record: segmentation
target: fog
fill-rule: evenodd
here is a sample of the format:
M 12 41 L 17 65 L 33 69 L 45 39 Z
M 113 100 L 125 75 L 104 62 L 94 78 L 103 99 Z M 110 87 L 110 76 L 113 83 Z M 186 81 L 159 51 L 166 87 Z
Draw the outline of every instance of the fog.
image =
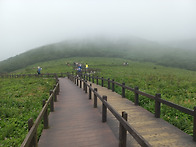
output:
M 16 55 L 36 47 L 69 39 L 82 38 L 89 38 L 98 36 L 113 37 L 117 37 L 135 36 L 149 40 L 161 42 L 165 41 L 189 39 L 196 38 L 196 0 L 34 0 L 30 1 L 24 0 L 0 0 L 0 48 L 1 52 L 0 57 L 0 61 Z

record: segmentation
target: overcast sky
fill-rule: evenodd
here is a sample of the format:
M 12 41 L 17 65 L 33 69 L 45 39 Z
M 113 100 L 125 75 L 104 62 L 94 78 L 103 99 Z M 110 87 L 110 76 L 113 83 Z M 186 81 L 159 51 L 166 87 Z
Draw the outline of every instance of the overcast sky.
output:
M 0 0 L 0 61 L 16 55 L 36 47 L 69 39 L 78 38 L 100 36 L 112 36 L 116 37 L 131 36 L 135 36 L 150 40 L 157 41 L 174 40 L 183 39 L 196 38 L 196 0 Z

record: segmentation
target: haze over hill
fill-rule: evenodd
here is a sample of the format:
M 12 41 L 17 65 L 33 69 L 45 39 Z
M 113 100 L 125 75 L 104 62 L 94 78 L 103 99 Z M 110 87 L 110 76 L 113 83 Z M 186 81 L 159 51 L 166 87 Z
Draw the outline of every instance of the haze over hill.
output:
M 174 48 L 179 48 L 187 50 L 187 51 L 192 50 L 196 50 L 196 38 L 191 38 L 193 39 L 178 40 L 173 41 L 163 42 L 163 44 L 170 46 Z
M 31 49 L 48 44 L 50 44 L 64 40 L 68 40 L 72 38 L 80 39 L 88 37 L 88 38 L 97 36 L 116 37 L 120 38 L 131 35 L 153 41 L 184 40 L 188 38 L 196 38 L 196 0 L 119 0 L 30 0 L 0 0 L 0 48 L 1 52 L 0 57 L 0 61 L 19 54 Z
M 196 50 L 189 50 L 189 51 L 181 49 L 172 48 L 167 46 L 161 45 L 159 43 L 153 42 L 138 38 L 132 37 L 127 38 L 115 39 L 114 38 L 110 39 L 102 38 L 87 39 L 77 40 L 69 40 L 54 44 L 44 46 L 28 51 L 16 56 L 0 62 L 0 72 L 3 73 L 7 72 L 11 72 L 18 69 L 23 68 L 29 65 L 44 61 L 48 61 L 57 59 L 73 57 L 115 57 L 129 59 L 137 61 L 146 62 L 152 62 L 156 64 L 173 67 L 181 68 L 191 70 L 196 70 L 196 60 L 195 56 L 196 54 Z

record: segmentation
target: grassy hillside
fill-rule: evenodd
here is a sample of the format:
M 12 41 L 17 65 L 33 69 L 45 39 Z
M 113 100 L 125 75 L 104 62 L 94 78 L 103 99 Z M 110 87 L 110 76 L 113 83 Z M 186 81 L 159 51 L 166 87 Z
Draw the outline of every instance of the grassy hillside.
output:
M 29 77 L 25 77 L 27 78 L 15 78 L 11 79 L 7 78 L 1 79 L 0 77 L 0 134 L 0 146 L 3 147 L 7 147 L 14 146 L 12 147 L 20 146 L 26 136 L 28 132 L 28 127 L 27 123 L 30 118 L 31 118 L 35 121 L 42 108 L 42 102 L 43 100 L 48 98 L 49 96 L 49 90 L 53 89 L 53 85 L 55 84 L 55 80 L 53 79 L 41 78 Z M 38 135 L 40 135 L 43 127 L 43 123 L 39 128 L 38 131 Z
M 43 68 L 42 73 L 51 73 L 70 72 L 75 71 L 71 65 L 75 62 L 84 63 L 82 64 L 88 63 L 90 68 L 98 69 L 97 75 L 102 76 L 100 77 L 115 79 L 115 81 L 122 83 L 123 81 L 128 86 L 133 87 L 138 86 L 141 91 L 154 95 L 161 92 L 162 98 L 188 108 L 193 109 L 194 106 L 196 106 L 196 72 L 182 69 L 174 68 L 170 68 L 153 64 L 149 62 L 144 63 L 135 61 L 118 58 L 84 57 L 75 57 L 73 58 L 67 58 L 45 62 L 41 62 L 31 65 L 19 70 L 13 72 L 17 74 L 22 73 L 36 73 L 37 66 L 41 66 Z M 19 79 L 18 81 L 12 80 L 1 79 L 1 91 L 5 93 L 0 93 L 1 96 L 0 103 L 1 106 L 9 106 L 5 108 L 1 107 L 0 125 L 5 127 L 5 121 L 9 120 L 9 127 L 4 128 L 0 136 L 3 141 L 1 144 L 8 144 L 8 146 L 15 145 L 15 142 L 19 143 L 22 139 L 11 140 L 14 138 L 11 136 L 19 136 L 16 134 L 12 135 L 7 133 L 13 130 L 14 133 L 20 132 L 22 131 L 14 131 L 13 126 L 21 128 L 23 124 L 22 130 L 27 132 L 26 121 L 32 116 L 35 118 L 41 108 L 40 102 L 43 98 L 47 97 L 48 93 L 51 83 L 50 84 L 44 81 L 48 79 L 31 79 L 27 78 L 25 79 Z M 162 118 L 173 124 L 188 134 L 192 135 L 193 125 L 193 117 L 182 113 L 174 109 L 172 109 L 163 105 L 161 109 L 161 118 Z M 140 96 L 140 105 L 146 109 L 154 113 L 154 102 L 144 97 Z M 32 109 L 36 110 L 36 114 L 31 113 L 27 113 L 22 109 L 18 109 L 23 103 L 19 102 L 27 101 L 31 100 L 31 102 L 35 102 L 35 104 L 31 105 Z M 133 101 L 134 95 L 133 93 L 126 91 L 126 97 Z M 121 87 L 115 87 L 115 91 L 118 93 L 121 93 Z M 32 92 L 28 93 L 29 89 L 33 89 L 37 91 L 32 95 Z M 128 66 L 123 66 L 123 62 L 129 62 Z M 19 120 L 13 119 L 12 115 L 20 119 Z M 41 92 L 41 96 L 33 95 L 36 94 L 40 94 Z M 45 86 L 48 88 L 39 88 Z M 9 111 L 10 109 L 14 109 L 14 111 Z M 18 135 L 24 138 L 24 135 Z M 25 91 L 24 95 L 22 91 Z M 25 116 L 22 116 L 23 112 Z M 35 99 L 37 97 L 40 99 Z M 38 100 L 37 102 L 33 100 Z M 6 122 L 6 127 L 8 124 Z M 20 112 L 20 115 L 17 114 Z
M 39 65 L 43 68 L 43 73 L 54 72 L 61 72 L 74 71 L 72 67 L 67 65 L 67 63 L 79 62 L 84 64 L 88 63 L 90 68 L 98 69 L 98 75 L 105 78 L 112 78 L 116 81 L 121 83 L 126 81 L 126 85 L 132 87 L 139 86 L 140 90 L 149 94 L 154 95 L 161 92 L 162 98 L 185 107 L 188 108 L 193 109 L 194 106 L 196 106 L 196 72 L 192 71 L 175 68 L 171 68 L 157 65 L 149 62 L 144 63 L 142 62 L 136 62 L 131 60 L 127 60 L 118 58 L 100 58 L 96 57 L 90 58 L 82 58 L 76 57 L 74 58 L 69 58 L 47 62 L 41 62 L 37 64 L 28 67 L 21 70 L 15 71 L 18 73 L 36 73 L 35 67 Z M 178 111 L 170 108 L 163 105 L 161 113 L 161 117 L 166 120 L 178 127 L 187 133 L 192 134 L 192 130 L 193 124 L 192 125 L 193 118 Z M 154 102 L 144 97 L 140 97 L 140 104 L 149 111 L 154 112 Z M 134 97 L 134 94 L 130 92 L 126 92 L 126 97 L 132 101 Z M 116 87 L 116 92 L 121 93 L 121 88 Z M 128 66 L 121 65 L 125 62 L 129 62 Z
M 68 41 L 63 42 L 49 45 L 28 51 L 24 53 L 8 59 L 4 61 L 0 62 L 0 73 L 12 72 L 12 71 L 40 62 L 71 57 L 115 57 L 127 59 L 144 62 L 152 62 L 156 64 L 165 66 L 182 68 L 190 70 L 196 70 L 196 50 L 191 50 L 187 51 L 180 49 L 176 49 L 161 45 L 157 43 L 144 40 L 136 38 L 113 40 L 109 39 L 86 40 Z

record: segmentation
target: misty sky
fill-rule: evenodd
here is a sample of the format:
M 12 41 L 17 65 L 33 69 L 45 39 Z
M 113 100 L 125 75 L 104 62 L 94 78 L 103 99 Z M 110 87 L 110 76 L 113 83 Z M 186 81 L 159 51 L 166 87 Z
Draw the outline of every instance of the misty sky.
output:
M 196 38 L 196 0 L 0 0 L 0 61 L 16 55 L 33 48 L 47 44 L 58 42 L 69 39 L 77 38 L 101 36 L 118 37 L 131 36 L 135 36 L 150 40 L 157 41 L 177 40 L 182 39 Z

